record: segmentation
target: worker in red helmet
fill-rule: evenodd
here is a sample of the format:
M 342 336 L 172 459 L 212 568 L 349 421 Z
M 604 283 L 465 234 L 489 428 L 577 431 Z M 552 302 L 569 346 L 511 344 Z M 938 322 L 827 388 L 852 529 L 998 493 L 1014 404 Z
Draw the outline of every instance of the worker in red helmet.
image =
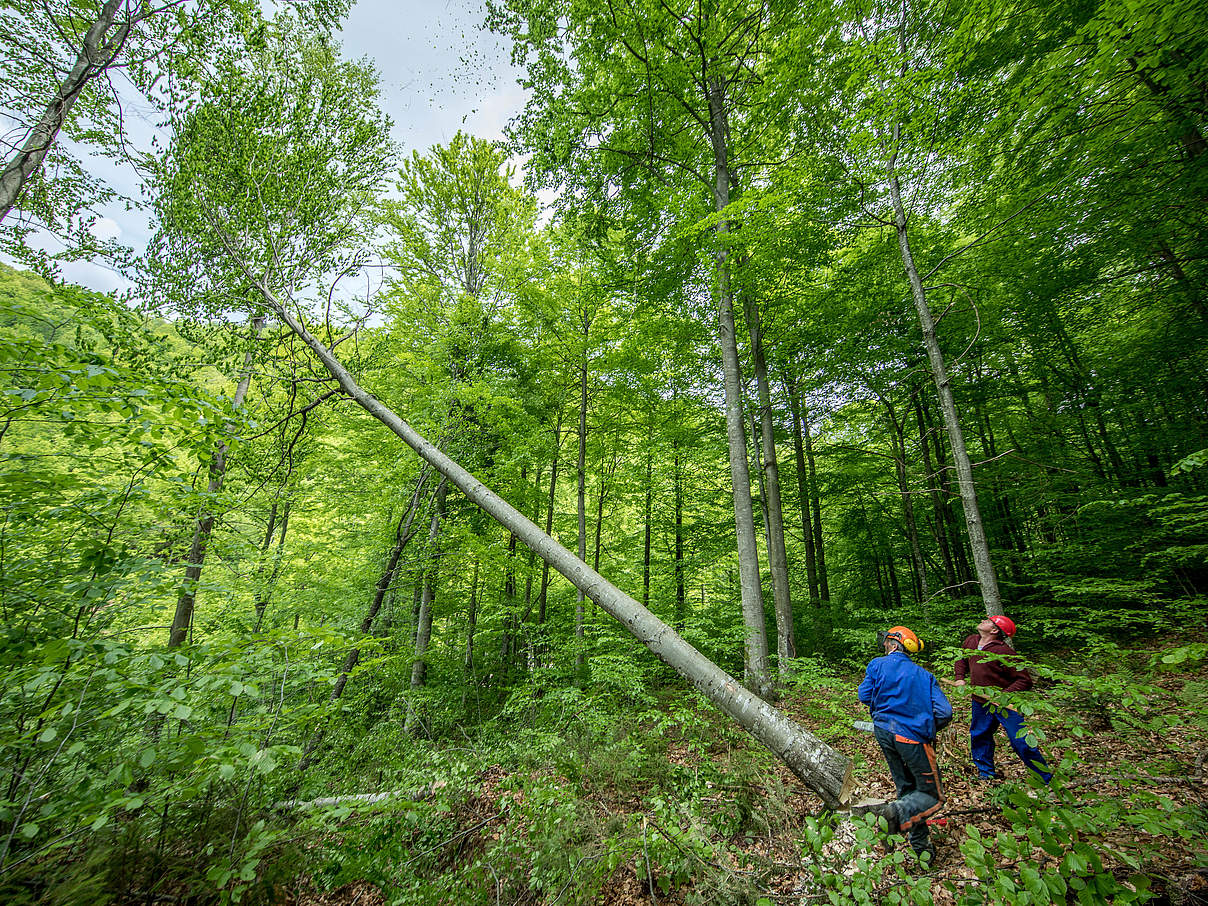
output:
M 1008 693 L 1022 692 L 1033 688 L 1030 673 L 1001 660 L 984 658 L 982 654 L 1015 655 L 1015 649 L 1005 641 L 1016 634 L 1016 624 L 1007 616 L 990 616 L 977 625 L 976 632 L 965 639 L 962 647 L 973 652 L 955 662 L 955 684 L 999 688 Z M 970 727 L 972 759 L 981 779 L 997 778 L 994 758 L 995 736 L 998 726 L 1002 726 L 1012 747 L 1027 767 L 1048 783 L 1053 777 L 1039 748 L 1026 742 L 1022 714 L 1017 710 L 989 703 L 984 697 L 974 694 Z
M 878 634 L 878 642 L 886 654 L 871 661 L 858 691 L 859 700 L 870 708 L 875 737 L 883 752 L 895 784 L 897 797 L 894 801 L 865 803 L 852 807 L 853 814 L 871 813 L 885 818 L 890 832 L 907 834 L 913 849 L 920 861 L 934 861 L 936 852 L 929 838 L 927 818 L 938 810 L 944 802 L 940 774 L 933 745 L 936 735 L 952 718 L 951 705 L 932 674 L 912 661 L 911 656 L 923 650 L 923 643 L 913 631 L 902 625 Z

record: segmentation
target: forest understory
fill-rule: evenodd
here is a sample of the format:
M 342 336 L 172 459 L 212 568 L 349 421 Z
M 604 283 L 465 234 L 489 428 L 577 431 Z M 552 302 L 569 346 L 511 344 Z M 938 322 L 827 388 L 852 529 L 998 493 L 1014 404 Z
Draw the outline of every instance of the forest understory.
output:
M 968 698 L 957 699 L 956 716 L 935 746 L 944 779 L 945 804 L 930 832 L 938 854 L 934 865 L 921 867 L 901 838 L 888 838 L 867 820 L 832 813 L 779 762 L 734 730 L 697 698 L 668 687 L 654 705 L 635 716 L 608 715 L 596 700 L 540 734 L 540 744 L 506 764 L 489 764 L 489 751 L 472 737 L 430 744 L 434 764 L 457 764 L 456 780 L 437 779 L 418 797 L 403 794 L 369 806 L 351 800 L 294 812 L 299 835 L 266 861 L 266 874 L 247 889 L 253 901 L 285 906 L 378 906 L 390 903 L 621 904 L 996 903 L 996 889 L 1013 894 L 1013 902 L 1100 903 L 1132 901 L 1185 906 L 1208 903 L 1208 783 L 1204 771 L 1208 742 L 1208 666 L 1202 657 L 1190 671 L 1163 664 L 1162 657 L 1183 650 L 1167 641 L 1111 653 L 1133 686 L 1147 673 L 1139 698 L 1117 712 L 1114 698 L 1061 689 L 1062 679 L 1040 682 L 1035 697 L 1061 702 L 1038 721 L 1047 756 L 1063 765 L 1050 789 L 1036 783 L 998 734 L 999 781 L 979 781 L 969 756 Z M 860 675 L 843 673 L 818 684 L 788 690 L 778 705 L 856 760 L 859 784 L 870 795 L 891 799 L 894 791 L 875 740 L 849 725 L 866 714 L 853 695 Z M 376 792 L 388 764 L 354 774 L 364 792 Z M 1071 652 L 1054 652 L 1049 659 L 1073 670 Z M 121 903 L 146 903 L 146 895 L 130 894 Z

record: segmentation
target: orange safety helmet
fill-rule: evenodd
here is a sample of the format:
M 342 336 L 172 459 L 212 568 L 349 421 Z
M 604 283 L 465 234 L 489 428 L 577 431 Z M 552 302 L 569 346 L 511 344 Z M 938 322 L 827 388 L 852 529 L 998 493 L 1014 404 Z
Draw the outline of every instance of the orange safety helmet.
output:
M 906 627 L 902 626 L 894 626 L 885 635 L 886 640 L 893 639 L 899 642 L 906 652 L 913 654 L 923 650 L 924 646 L 923 642 L 913 631 Z

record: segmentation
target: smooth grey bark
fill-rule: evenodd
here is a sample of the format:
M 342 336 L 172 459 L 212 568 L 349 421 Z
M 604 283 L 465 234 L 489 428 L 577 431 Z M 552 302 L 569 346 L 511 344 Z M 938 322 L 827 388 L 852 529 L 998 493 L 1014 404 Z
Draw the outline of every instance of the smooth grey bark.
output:
M 314 353 L 350 397 L 391 430 L 471 501 L 511 531 L 515 531 L 520 540 L 588 597 L 617 620 L 648 649 L 776 755 L 830 807 L 840 807 L 852 801 L 851 762 L 719 668 L 641 604 L 615 587 L 418 433 L 403 419 L 358 385 L 332 352 L 316 339 L 267 287 L 257 280 L 257 288 L 273 311 Z
M 764 492 L 767 527 L 769 572 L 771 576 L 777 627 L 778 672 L 783 679 L 792 673 L 791 660 L 797 657 L 783 520 L 782 499 L 768 376 L 758 304 L 749 293 L 743 295 L 745 312 L 749 330 L 756 388 L 760 433 L 762 440 L 762 487 Z
M 924 344 L 939 399 L 942 416 L 952 452 L 974 566 L 987 615 L 1003 615 L 1002 600 L 978 502 L 973 472 L 942 351 L 938 341 L 934 319 L 928 304 L 925 291 L 912 255 L 907 224 L 896 167 L 897 147 L 901 127 L 895 123 L 894 134 L 895 149 L 889 163 L 889 185 L 900 252 L 920 321 Z
M 216 517 L 212 510 L 215 496 L 220 492 L 224 484 L 228 446 L 225 442 L 220 442 L 214 452 L 210 463 L 206 510 L 196 523 L 190 549 L 184 584 L 175 610 L 168 643 L 169 648 L 179 647 L 186 641 L 192 624 L 197 590 L 202 573 L 206 554 Z M 252 332 L 249 348 L 245 354 L 240 377 L 232 403 L 232 409 L 241 409 L 251 382 L 255 347 L 265 322 L 264 316 L 256 316 L 251 321 Z
M 122 49 L 138 16 L 133 16 L 120 25 L 116 25 L 117 14 L 124 4 L 122 0 L 107 0 L 86 33 L 73 67 L 60 84 L 54 97 L 46 107 L 22 144 L 7 161 L 0 177 L 0 221 L 4 220 L 16 203 L 26 182 L 40 169 L 46 156 L 56 140 L 70 112 L 87 86 L 111 66 Z
M 741 395 L 741 376 L 736 339 L 729 257 L 730 223 L 723 217 L 715 227 L 717 246 L 715 253 L 716 284 L 715 288 L 719 327 L 719 342 L 722 358 L 727 436 L 734 505 L 741 602 L 745 632 L 745 681 L 759 696 L 771 693 L 766 632 L 747 456 L 747 449 Z M 728 162 L 728 129 L 724 84 L 714 76 L 708 84 L 709 136 L 714 156 L 713 200 L 716 212 L 723 212 L 730 202 L 731 175 Z

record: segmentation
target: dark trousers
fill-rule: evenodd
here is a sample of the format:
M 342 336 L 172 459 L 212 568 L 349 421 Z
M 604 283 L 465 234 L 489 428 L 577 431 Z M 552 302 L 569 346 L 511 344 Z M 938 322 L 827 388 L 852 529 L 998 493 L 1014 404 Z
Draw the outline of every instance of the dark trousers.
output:
M 929 835 L 926 819 L 937 811 L 944 802 L 940 774 L 932 744 L 912 741 L 878 727 L 874 734 L 884 754 L 894 781 L 897 794 L 896 804 L 901 830 L 909 835 L 911 845 L 916 854 L 930 848 Z
M 1020 712 L 976 701 L 972 705 L 972 714 L 970 728 L 972 758 L 981 778 L 992 778 L 996 776 L 994 758 L 995 742 L 994 738 L 998 725 L 1002 726 L 1012 747 L 1027 767 L 1036 773 L 1047 783 L 1051 780 L 1052 775 L 1043 756 L 1038 747 L 1028 744 L 1024 737 L 1026 732 Z

